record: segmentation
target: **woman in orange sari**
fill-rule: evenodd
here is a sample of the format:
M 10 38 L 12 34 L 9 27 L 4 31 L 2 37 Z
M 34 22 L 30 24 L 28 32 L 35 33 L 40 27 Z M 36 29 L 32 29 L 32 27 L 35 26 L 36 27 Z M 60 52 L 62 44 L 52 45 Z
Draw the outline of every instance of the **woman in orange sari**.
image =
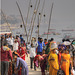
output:
M 61 68 L 65 73 L 65 75 L 69 75 L 69 71 L 70 63 L 70 54 L 68 54 L 68 50 L 64 50 L 66 51 L 63 53 L 62 52 L 61 62 L 62 60 L 61 64 Z
M 52 49 L 48 59 L 49 65 L 50 65 L 49 70 L 49 75 L 57 75 L 57 71 L 59 70 L 58 57 L 56 53 L 55 54 L 55 49 L 56 48 Z

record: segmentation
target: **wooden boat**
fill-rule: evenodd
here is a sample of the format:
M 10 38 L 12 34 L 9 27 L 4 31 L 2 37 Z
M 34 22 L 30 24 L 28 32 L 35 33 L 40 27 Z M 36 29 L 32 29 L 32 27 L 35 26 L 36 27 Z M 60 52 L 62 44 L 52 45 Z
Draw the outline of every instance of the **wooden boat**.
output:
M 72 34 L 63 34 L 65 35 L 64 38 L 65 39 L 73 39 L 71 40 L 75 39 L 75 36 L 70 35 Z
M 4 35 L 7 34 L 8 35 L 12 33 L 10 32 L 0 32 L 0 35 Z
M 54 32 L 53 35 L 60 35 L 60 33 L 56 32 Z
M 47 33 L 45 32 L 44 31 L 44 35 L 51 35 L 53 33 L 51 32 Z
M 57 30 L 55 29 L 48 29 L 51 30 Z
M 61 31 L 74 31 L 74 29 L 64 29 Z

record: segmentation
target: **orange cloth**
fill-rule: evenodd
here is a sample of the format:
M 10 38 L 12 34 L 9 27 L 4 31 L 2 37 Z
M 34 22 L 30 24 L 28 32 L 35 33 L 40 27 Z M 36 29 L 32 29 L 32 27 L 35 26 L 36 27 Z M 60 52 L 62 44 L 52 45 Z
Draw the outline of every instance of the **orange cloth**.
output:
M 49 42 L 45 42 L 45 46 L 47 43 Z
M 62 61 L 62 66 L 61 64 L 62 69 L 65 73 L 65 75 L 69 75 L 69 71 L 70 61 L 70 54 L 67 54 L 63 53 L 62 56 L 62 58 L 64 61 Z M 66 60 L 67 61 L 65 61 L 65 60 Z

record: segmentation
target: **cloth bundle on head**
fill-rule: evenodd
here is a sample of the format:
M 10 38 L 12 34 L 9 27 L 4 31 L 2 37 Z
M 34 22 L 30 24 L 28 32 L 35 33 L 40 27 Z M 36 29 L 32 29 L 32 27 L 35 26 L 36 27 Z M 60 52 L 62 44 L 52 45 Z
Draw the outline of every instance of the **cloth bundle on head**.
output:
M 62 44 L 67 45 L 71 45 L 71 42 L 67 41 L 66 41 Z
M 61 49 L 65 50 L 66 48 L 67 47 L 63 44 L 59 44 L 58 47 L 59 50 L 63 50 Z
M 57 46 L 58 45 L 54 42 L 51 42 L 50 45 L 50 50 L 58 49 Z

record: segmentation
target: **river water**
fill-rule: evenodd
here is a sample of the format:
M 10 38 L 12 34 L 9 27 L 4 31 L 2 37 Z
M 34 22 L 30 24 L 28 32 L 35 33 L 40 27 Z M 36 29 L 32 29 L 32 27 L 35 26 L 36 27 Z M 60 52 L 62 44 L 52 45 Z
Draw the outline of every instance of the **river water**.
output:
M 57 29 L 52 31 L 56 32 L 61 34 L 59 35 L 52 35 L 54 34 L 48 35 L 48 39 L 53 38 L 55 38 L 53 39 L 57 42 L 61 42 L 65 35 L 67 35 L 71 37 L 75 37 L 75 30 L 73 31 L 62 31 L 62 29 L 71 29 L 75 29 L 75 25 L 70 25 L 72 26 L 68 26 L 70 28 L 66 28 L 68 27 L 66 26 L 52 26 L 52 29 Z M 39 34 L 43 36 L 40 36 L 44 39 L 45 38 L 47 38 L 47 35 L 42 35 L 43 33 L 48 31 L 48 26 L 44 25 L 40 25 L 39 33 L 40 32 Z M 12 30 L 14 37 L 16 35 L 25 34 L 25 32 L 24 27 L 18 29 Z M 39 38 L 37 36 L 38 34 L 34 32 L 38 29 L 36 25 L 35 24 L 32 36 L 33 37 Z M 22 37 L 26 40 L 24 41 L 27 41 L 27 37 L 25 36 Z M 27 26 L 27 30 L 29 29 L 29 26 Z M 17 24 L 17 26 L 18 26 L 18 25 Z M 27 32 L 28 32 L 29 31 L 27 31 Z

